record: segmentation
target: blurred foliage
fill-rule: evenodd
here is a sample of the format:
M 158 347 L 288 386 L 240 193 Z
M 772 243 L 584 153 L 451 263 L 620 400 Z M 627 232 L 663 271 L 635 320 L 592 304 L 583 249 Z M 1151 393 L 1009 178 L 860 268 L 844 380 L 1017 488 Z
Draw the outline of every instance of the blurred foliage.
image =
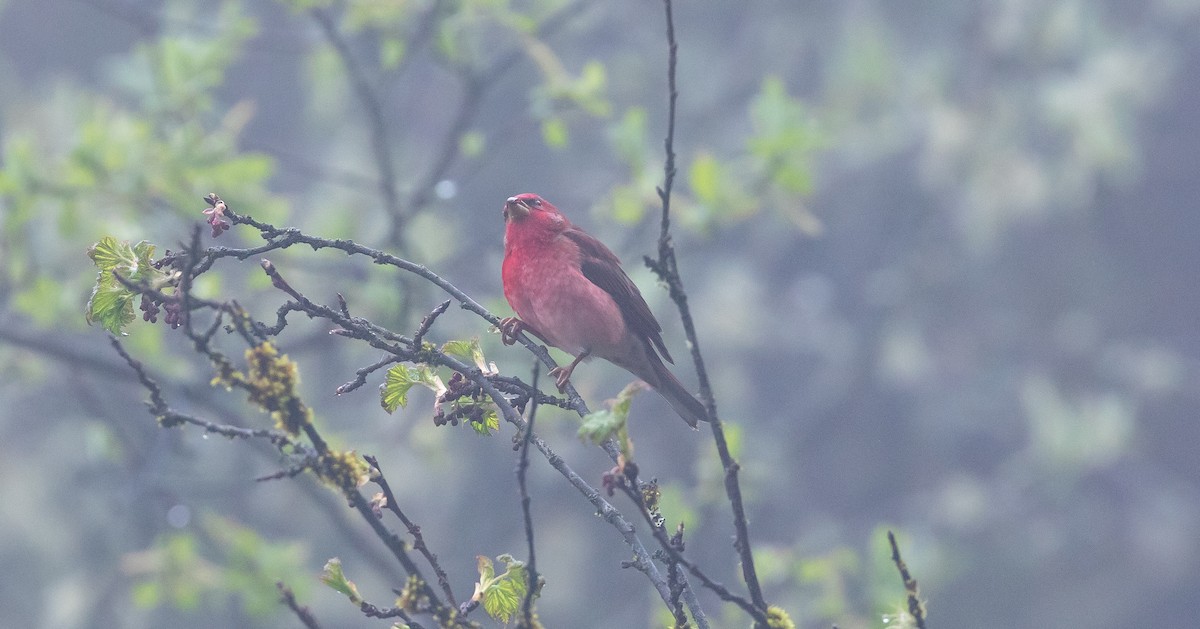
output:
M 741 463 L 755 549 L 767 594 L 802 627 L 897 627 L 908 621 L 880 522 L 893 522 L 939 627 L 1186 625 L 1200 578 L 1194 420 L 1196 371 L 1194 174 L 1200 4 L 1189 0 L 810 4 L 779 1 L 676 6 L 681 58 L 673 234 L 732 449 Z M 498 313 L 499 203 L 512 193 L 536 189 L 620 253 L 664 324 L 671 347 L 683 347 L 668 302 L 635 261 L 654 246 L 665 124 L 665 44 L 657 5 L 506 0 L 41 2 L 8 0 L 0 8 L 0 371 L 1 562 L 30 567 L 0 587 L 0 607 L 14 627 L 293 626 L 273 587 L 280 577 L 324 618 L 347 619 L 345 602 L 323 597 L 310 556 L 357 556 L 355 580 L 380 592 L 401 584 L 339 517 L 345 505 L 299 480 L 256 491 L 250 479 L 281 467 L 275 455 L 156 426 L 95 324 L 119 333 L 181 403 L 204 415 L 266 428 L 269 423 L 204 386 L 210 376 L 165 325 L 129 325 L 138 312 L 111 272 L 156 282 L 147 241 L 171 249 L 200 218 L 201 196 L 216 189 L 237 208 L 264 220 L 387 247 L 441 272 Z M 382 397 L 328 394 L 374 357 L 313 327 L 279 349 L 305 368 L 304 395 L 338 443 L 386 457 L 399 492 L 462 589 L 484 548 L 522 548 L 508 447 L 437 428 L 425 403 L 406 405 L 412 385 L 443 393 L 443 374 L 398 365 L 375 379 Z M 612 626 L 644 626 L 663 614 L 630 571 L 579 568 L 612 564 L 613 547 L 572 490 L 541 478 L 533 465 L 534 506 L 550 590 L 538 606 L 549 627 L 597 617 Z M 722 473 L 709 445 L 664 428 L 648 395 L 622 407 L 628 432 L 645 473 L 660 475 L 660 513 L 687 525 L 689 554 L 735 585 Z M 407 334 L 441 297 L 337 256 L 288 254 L 278 259 L 296 284 L 345 296 L 353 311 Z M 427 339 L 479 366 L 525 376 L 528 360 L 482 333 L 479 321 L 447 313 Z M 280 300 L 261 273 L 224 264 L 195 287 L 202 296 L 237 295 L 256 318 L 271 318 Z M 385 209 L 369 114 L 337 43 L 343 44 L 382 110 L 401 214 Z M 573 421 L 547 407 L 539 431 L 568 456 L 588 461 Z M 576 379 L 594 409 L 625 383 L 593 362 Z M 476 432 L 500 432 L 493 410 L 464 397 L 444 410 L 485 415 Z M 512 612 L 511 580 L 492 581 L 494 618 Z M 704 599 L 718 625 L 742 621 L 735 611 Z M 168 515 L 184 505 L 205 517 L 181 528 Z M 316 26 L 313 11 L 331 17 L 339 42 Z
M 233 600 L 251 617 L 263 617 L 278 613 L 278 593 L 274 581 L 302 570 L 308 555 L 304 542 L 274 542 L 264 539 L 256 532 L 230 519 L 210 514 L 204 517 L 196 531 L 171 533 L 156 542 L 153 548 L 125 555 L 121 561 L 122 568 L 133 580 L 131 595 L 135 605 L 146 608 L 173 606 L 192 614 L 204 607 L 219 609 Z M 312 590 L 310 579 L 285 578 L 290 586 L 301 598 Z

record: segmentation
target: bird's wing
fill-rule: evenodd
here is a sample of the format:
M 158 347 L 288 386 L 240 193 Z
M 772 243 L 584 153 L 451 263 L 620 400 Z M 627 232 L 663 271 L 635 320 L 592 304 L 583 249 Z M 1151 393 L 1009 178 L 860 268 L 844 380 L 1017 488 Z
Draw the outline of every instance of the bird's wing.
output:
M 561 234 L 576 244 L 580 248 L 581 272 L 588 280 L 611 295 L 623 314 L 626 324 L 635 334 L 651 343 L 668 362 L 674 364 L 663 340 L 660 326 L 637 287 L 621 268 L 619 258 L 600 241 L 576 228 L 570 227 Z

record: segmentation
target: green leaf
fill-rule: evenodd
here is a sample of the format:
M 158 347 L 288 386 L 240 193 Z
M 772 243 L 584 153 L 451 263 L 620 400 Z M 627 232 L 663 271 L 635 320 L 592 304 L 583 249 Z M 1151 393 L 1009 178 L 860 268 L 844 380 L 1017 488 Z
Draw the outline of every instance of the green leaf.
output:
M 478 339 L 466 340 L 468 339 L 450 340 L 442 345 L 441 352 L 460 357 L 468 360 L 472 358 L 473 350 L 473 345 L 478 348 Z
M 802 194 L 809 192 L 812 187 L 809 158 L 819 143 L 817 134 L 801 103 L 789 95 L 782 80 L 777 77 L 768 77 L 763 82 L 761 90 L 752 103 L 750 113 L 755 133 L 748 141 L 748 150 L 760 160 L 773 184 L 789 193 Z
M 646 213 L 647 207 L 642 194 L 635 186 L 618 186 L 611 191 L 612 218 L 625 225 L 634 225 L 640 222 Z
M 88 323 L 98 322 L 107 330 L 113 334 L 118 335 L 123 334 L 123 328 L 135 319 L 133 304 L 133 293 L 114 279 L 110 271 L 101 271 L 87 304 L 85 318 Z
M 136 256 L 128 242 L 119 241 L 113 237 L 106 236 L 89 248 L 87 252 L 97 267 L 104 271 L 109 271 L 124 263 L 129 264 L 136 263 Z
M 628 436 L 627 425 L 628 416 L 633 397 L 648 386 L 639 380 L 630 383 L 619 393 L 610 410 L 602 410 L 593 412 L 586 415 L 576 435 L 583 439 L 589 440 L 598 445 L 610 437 L 618 440 L 623 455 L 629 460 L 632 456 L 632 444 Z
M 343 572 L 340 559 L 335 557 L 329 560 L 325 565 L 320 580 L 332 588 L 348 597 L 353 604 L 357 605 L 363 600 L 359 593 L 355 584 L 347 579 Z
M 407 394 L 412 387 L 420 382 L 419 370 L 400 364 L 390 368 L 386 374 L 385 382 L 381 387 L 381 405 L 386 412 L 393 413 L 398 407 L 407 407 Z
M 484 422 L 468 422 L 473 430 L 478 434 L 484 436 L 489 436 L 499 430 L 499 416 L 495 404 L 489 401 L 485 403 L 490 407 L 484 413 Z
M 421 385 L 437 393 L 444 391 L 445 387 L 431 368 L 427 365 L 421 365 L 414 367 L 398 364 L 389 369 L 386 375 L 384 384 L 380 386 L 382 408 L 390 414 L 398 408 L 408 406 L 407 394 L 414 385 Z
M 477 556 L 480 579 L 476 586 L 476 597 L 480 600 L 488 615 L 506 624 L 520 608 L 529 587 L 528 573 L 523 562 L 518 561 L 508 554 L 503 554 L 496 558 L 506 566 L 505 572 L 496 577 L 491 560 L 484 556 Z
M 495 372 L 494 366 L 488 364 L 482 350 L 478 336 L 471 339 L 453 340 L 449 341 L 442 346 L 442 350 L 444 353 L 460 357 L 470 361 L 474 363 L 476 367 L 486 374 Z
M 593 60 L 588 62 L 584 67 L 580 77 L 573 84 L 575 100 L 583 110 L 595 117 L 604 117 L 609 115 L 611 111 L 611 106 L 604 94 L 607 82 L 606 75 L 606 68 L 602 62 Z
M 162 587 L 158 582 L 152 581 L 144 581 L 134 585 L 131 591 L 132 598 L 136 607 L 146 609 L 153 608 L 159 605 L 162 597 Z
M 134 320 L 133 302 L 136 294 L 113 276 L 114 272 L 134 283 L 148 282 L 153 286 L 165 284 L 166 274 L 153 267 L 151 259 L 156 247 L 145 241 L 132 245 L 125 241 L 120 241 L 107 235 L 89 248 L 87 254 L 99 269 L 96 281 L 85 310 L 85 319 L 90 324 L 96 321 L 113 334 L 121 334 L 123 328 Z
M 583 422 L 576 435 L 581 439 L 588 440 L 598 445 L 607 439 L 616 435 L 617 431 L 621 428 L 625 419 L 611 410 L 596 410 L 584 417 Z

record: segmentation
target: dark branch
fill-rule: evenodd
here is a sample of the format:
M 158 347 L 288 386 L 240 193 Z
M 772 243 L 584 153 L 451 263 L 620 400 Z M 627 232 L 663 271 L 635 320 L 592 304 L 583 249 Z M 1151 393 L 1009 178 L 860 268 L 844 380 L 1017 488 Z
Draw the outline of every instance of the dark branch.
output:
M 299 605 L 292 590 L 279 580 L 276 585 L 281 594 L 281 600 L 299 619 L 307 629 L 320 629 L 320 625 L 307 607 Z
M 911 576 L 906 564 L 901 557 L 895 535 L 889 529 L 887 536 L 892 552 L 891 557 L 901 576 L 906 590 L 908 611 L 913 618 L 918 629 L 926 629 L 924 605 L 920 601 L 917 580 Z
M 413 548 L 423 555 L 434 571 L 437 576 L 439 585 L 445 595 L 450 606 L 455 608 L 458 606 L 454 596 L 446 573 L 440 565 L 436 554 L 432 553 L 426 544 L 420 528 L 406 516 L 400 508 L 394 494 L 379 465 L 376 457 L 368 455 L 363 456 L 372 469 L 372 475 L 371 480 L 377 484 L 382 491 L 387 508 L 404 524 L 409 533 L 413 538 Z
M 671 592 L 671 597 L 669 604 L 673 616 L 675 620 L 675 629 L 689 629 L 689 624 L 680 599 L 686 587 L 686 583 L 681 574 L 678 562 L 672 561 L 668 563 L 668 582 Z M 671 546 L 681 554 L 685 549 L 685 544 L 683 538 L 684 524 L 680 522 L 676 532 L 669 540 Z
M 441 314 L 445 313 L 451 303 L 451 300 L 445 300 L 437 306 L 428 314 L 423 318 L 418 328 L 413 337 L 413 344 L 415 349 L 421 348 L 424 335 L 428 332 L 432 325 Z
M 710 426 L 725 473 L 725 488 L 733 510 L 735 535 L 735 548 L 739 554 L 742 571 L 755 610 L 754 617 L 760 626 L 766 627 L 765 616 L 767 605 L 758 580 L 751 547 L 747 521 L 738 478 L 739 466 L 730 453 L 722 425 L 717 414 L 716 404 L 680 273 L 670 233 L 670 201 L 676 170 L 675 166 L 674 139 L 677 96 L 676 75 L 677 53 L 671 0 L 664 0 L 666 16 L 666 33 L 669 47 L 668 66 L 668 89 L 669 93 L 668 128 L 665 144 L 664 184 L 658 191 L 662 206 L 662 216 L 657 261 L 646 257 L 646 263 L 667 286 L 671 297 L 678 309 L 700 384 L 700 394 L 708 412 Z
M 368 257 L 378 264 L 386 264 L 421 277 L 439 287 L 459 302 L 460 306 L 477 314 L 494 325 L 500 322 L 497 318 L 456 287 L 423 266 L 351 241 L 316 238 L 294 229 L 282 229 L 232 211 L 214 193 L 205 197 L 210 207 L 220 208 L 221 216 L 232 224 L 247 225 L 259 231 L 266 244 L 248 249 L 219 247 L 168 254 L 158 262 L 183 267 L 180 274 L 192 278 L 206 271 L 222 258 L 244 260 L 249 257 L 299 244 L 307 245 L 316 250 L 328 248 Z M 312 301 L 282 278 L 272 264 L 267 262 L 262 265 L 274 285 L 295 300 L 289 310 L 328 320 L 340 326 L 334 333 L 358 339 L 399 359 L 442 365 L 460 373 L 473 382 L 493 401 L 506 421 L 522 431 L 527 430 L 526 423 L 499 388 L 519 384 L 519 380 L 493 382 L 478 369 L 440 351 L 414 347 L 412 341 L 361 318 L 348 316 L 344 306 L 335 309 Z M 669 601 L 670 587 L 637 535 L 635 527 L 594 488 L 581 477 L 536 434 L 529 431 L 528 438 L 554 468 L 592 504 L 598 515 L 617 530 L 634 555 L 633 565 L 646 575 L 664 602 Z M 403 541 L 380 523 L 373 508 L 358 491 L 349 491 L 346 496 L 408 573 L 420 577 L 420 571 L 408 555 Z M 253 322 L 235 302 L 192 302 L 192 308 L 208 308 L 228 314 L 232 325 L 248 343 L 255 344 L 265 326 Z M 185 329 L 195 348 L 219 366 L 233 369 L 230 360 L 209 346 L 207 340 L 189 329 Z M 545 365 L 555 366 L 546 349 L 524 337 L 521 342 Z M 310 424 L 303 429 L 319 455 L 324 455 L 328 448 Z M 568 388 L 569 407 L 582 415 L 589 413 L 587 407 L 572 388 Z M 422 590 L 436 610 L 448 610 L 426 582 Z M 620 449 L 610 440 L 601 446 L 615 461 Z M 130 289 L 144 294 L 152 290 L 129 284 Z M 539 403 L 558 398 L 537 396 Z M 697 606 L 692 615 L 701 614 Z
M 536 558 L 533 523 L 531 512 L 531 499 L 527 485 L 528 451 L 538 406 L 537 396 L 530 399 L 530 408 L 526 428 L 524 432 L 516 472 L 521 500 L 523 519 L 528 551 L 528 585 L 522 605 L 522 610 L 525 627 L 533 628 L 532 603 L 539 578 L 536 566 Z M 533 367 L 531 380 L 533 388 L 537 388 L 540 364 L 535 362 Z
M 630 499 L 639 507 L 639 511 L 650 528 L 652 534 L 664 552 L 669 558 L 669 563 L 675 563 L 684 567 L 707 588 L 715 593 L 722 600 L 737 605 L 764 627 L 768 626 L 765 610 L 759 610 L 749 601 L 731 591 L 723 585 L 711 578 L 692 562 L 682 555 L 682 551 L 673 544 L 661 525 L 647 507 L 642 493 L 637 487 L 636 477 L 627 482 L 621 484 L 621 488 Z M 707 626 L 706 619 L 693 608 L 693 617 L 701 627 Z M 669 595 L 667 601 L 670 606 Z
M 355 371 L 356 377 L 352 380 L 341 385 L 335 389 L 335 394 L 339 396 L 359 388 L 365 384 L 367 376 L 376 371 L 391 364 L 395 363 L 398 359 L 393 356 L 385 356 L 378 361 Z
M 165 427 L 177 426 L 185 423 L 201 427 L 207 432 L 231 438 L 251 439 L 256 438 L 265 439 L 279 447 L 288 446 L 302 452 L 304 447 L 297 443 L 288 435 L 282 431 L 263 429 L 250 429 L 207 421 L 173 410 L 166 404 L 161 388 L 154 379 L 150 377 L 143 364 L 132 357 L 116 337 L 110 337 L 110 341 L 117 352 L 134 371 L 139 381 L 150 394 L 151 398 L 147 405 L 152 415 Z

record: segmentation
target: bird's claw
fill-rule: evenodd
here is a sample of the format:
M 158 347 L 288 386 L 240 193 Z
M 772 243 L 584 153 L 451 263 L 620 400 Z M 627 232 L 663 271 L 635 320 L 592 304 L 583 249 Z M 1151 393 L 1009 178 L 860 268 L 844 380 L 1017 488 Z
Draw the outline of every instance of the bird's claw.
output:
M 516 317 L 508 317 L 501 319 L 497 326 L 501 333 L 501 340 L 504 345 L 512 345 L 517 341 L 517 337 L 522 331 L 528 327 L 525 323 Z
M 554 367 L 547 373 L 551 376 L 555 378 L 555 382 L 560 393 L 564 392 L 569 383 L 569 379 L 577 365 L 591 354 L 591 349 L 586 349 L 574 358 L 572 362 L 565 367 Z
M 561 393 L 565 392 L 566 388 L 569 383 L 569 379 L 573 370 L 569 368 L 557 367 L 553 367 L 548 373 L 554 380 L 558 390 Z

